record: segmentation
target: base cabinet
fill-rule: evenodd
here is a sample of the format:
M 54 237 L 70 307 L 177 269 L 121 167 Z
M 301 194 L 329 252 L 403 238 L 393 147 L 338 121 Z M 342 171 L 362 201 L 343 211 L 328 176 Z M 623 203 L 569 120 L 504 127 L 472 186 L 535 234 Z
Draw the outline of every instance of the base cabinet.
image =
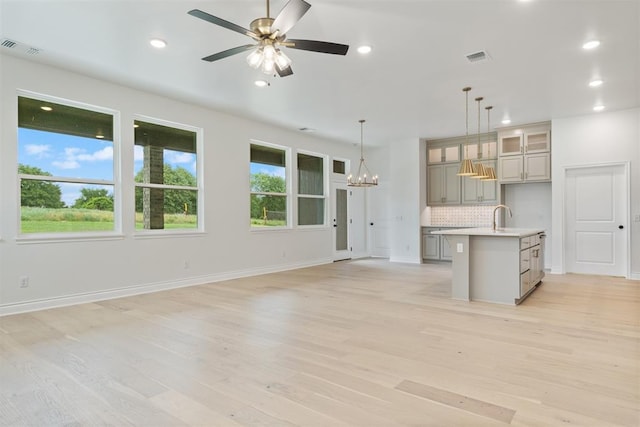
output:
M 520 239 L 520 298 L 524 297 L 541 281 L 544 276 L 544 234 L 537 234 Z
M 431 234 L 431 231 L 436 231 L 447 228 L 437 227 L 423 227 L 422 232 L 422 256 L 423 260 L 434 261 L 452 261 L 452 253 L 449 242 L 444 236 Z

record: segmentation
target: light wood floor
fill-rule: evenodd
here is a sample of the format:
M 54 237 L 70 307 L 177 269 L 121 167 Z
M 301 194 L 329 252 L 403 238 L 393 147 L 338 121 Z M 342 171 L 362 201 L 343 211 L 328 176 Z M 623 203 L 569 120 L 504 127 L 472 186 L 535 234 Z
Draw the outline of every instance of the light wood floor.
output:
M 0 318 L 0 425 L 224 426 L 229 425 L 264 426 L 488 426 L 509 424 L 516 426 L 640 426 L 640 283 L 619 279 L 571 275 L 546 277 L 543 285 L 519 307 L 455 301 L 449 299 L 450 267 L 445 265 L 406 265 L 366 259 L 95 303 Z

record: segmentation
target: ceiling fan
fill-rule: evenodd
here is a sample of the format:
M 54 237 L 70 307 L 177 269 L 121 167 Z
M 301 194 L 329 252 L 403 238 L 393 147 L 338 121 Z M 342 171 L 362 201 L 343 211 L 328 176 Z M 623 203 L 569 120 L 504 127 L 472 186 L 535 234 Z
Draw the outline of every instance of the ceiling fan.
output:
M 279 47 L 284 47 L 330 54 L 345 55 L 349 49 L 348 45 L 313 40 L 287 39 L 286 34 L 303 16 L 312 5 L 303 0 L 290 0 L 274 19 L 270 17 L 270 2 L 266 0 L 267 12 L 266 17 L 254 19 L 248 29 L 197 9 L 190 10 L 188 14 L 228 29 L 250 37 L 255 40 L 258 44 L 249 44 L 233 48 L 210 55 L 201 59 L 211 62 L 254 49 L 247 58 L 249 65 L 256 69 L 260 68 L 265 74 L 272 74 L 276 71 L 281 78 L 293 74 L 291 67 L 291 61 L 282 51 Z

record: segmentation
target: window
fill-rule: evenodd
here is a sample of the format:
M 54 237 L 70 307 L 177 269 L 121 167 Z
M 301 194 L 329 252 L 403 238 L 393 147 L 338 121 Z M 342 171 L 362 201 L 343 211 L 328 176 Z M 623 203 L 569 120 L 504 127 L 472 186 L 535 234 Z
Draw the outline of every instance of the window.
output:
M 166 123 L 160 124 L 149 121 L 135 120 L 134 125 L 135 144 L 134 148 L 135 198 L 135 230 L 180 230 L 199 229 L 198 212 L 199 184 L 197 162 L 197 152 L 199 133 L 197 129 Z
M 285 148 L 272 145 L 252 143 L 250 147 L 250 221 L 252 227 L 285 227 L 289 225 L 288 202 L 289 187 L 287 177 L 287 162 L 288 152 Z
M 114 111 L 86 106 L 49 97 L 31 96 L 18 96 L 18 178 L 20 186 L 20 234 L 43 233 L 95 232 L 106 232 L 116 230 L 114 194 L 115 187 L 114 176 Z
M 337 160 L 333 160 L 333 173 L 336 174 L 344 175 L 346 173 L 345 170 L 346 163 L 345 161 Z
M 297 158 L 298 182 L 298 225 L 325 225 L 325 192 L 324 161 L 323 157 L 308 154 L 298 153 Z

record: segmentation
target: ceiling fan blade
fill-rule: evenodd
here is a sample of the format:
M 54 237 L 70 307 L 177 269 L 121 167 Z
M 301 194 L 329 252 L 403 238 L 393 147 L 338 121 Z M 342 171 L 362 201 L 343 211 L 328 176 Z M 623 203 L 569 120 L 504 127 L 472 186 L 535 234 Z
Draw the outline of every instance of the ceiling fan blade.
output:
M 347 45 L 321 41 L 293 39 L 287 39 L 285 45 L 290 48 L 317 52 L 330 54 L 345 55 L 350 47 Z
M 209 14 L 198 9 L 194 9 L 190 11 L 189 10 L 188 14 L 206 21 L 223 27 L 258 40 L 260 39 L 260 36 L 254 32 L 238 25 L 230 22 L 223 19 Z
M 293 74 L 293 72 L 291 66 L 287 66 L 286 68 L 282 69 L 276 64 L 276 70 L 279 76 L 281 77 L 285 77 Z
M 271 27 L 273 31 L 278 31 L 278 35 L 282 35 L 287 33 L 302 17 L 308 10 L 312 6 L 304 0 L 290 0 L 283 8 L 275 19 Z
M 203 58 L 201 59 L 205 61 L 211 62 L 225 58 L 233 55 L 238 54 L 256 47 L 256 45 L 248 44 L 250 45 L 245 45 L 233 48 L 213 54 Z

